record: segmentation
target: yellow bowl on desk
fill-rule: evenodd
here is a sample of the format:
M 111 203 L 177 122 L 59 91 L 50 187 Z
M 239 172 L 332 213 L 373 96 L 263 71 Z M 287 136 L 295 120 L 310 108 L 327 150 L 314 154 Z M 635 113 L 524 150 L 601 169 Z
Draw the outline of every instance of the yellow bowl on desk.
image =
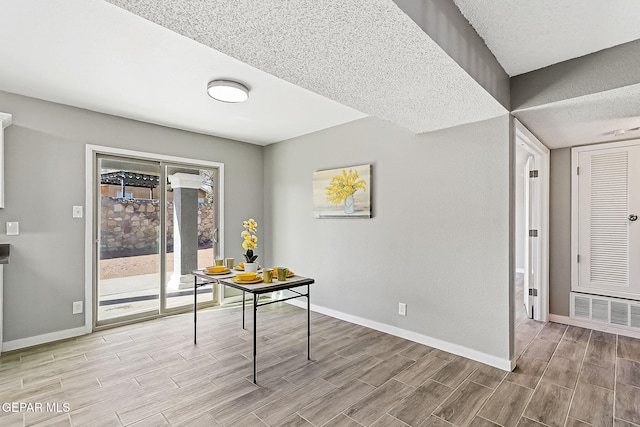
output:
M 210 273 L 218 273 L 223 272 L 228 270 L 226 266 L 211 266 L 206 268 L 206 271 Z
M 250 281 L 256 279 L 257 275 L 257 273 L 255 272 L 251 272 L 249 273 L 241 273 L 236 275 L 236 277 L 238 280 L 245 281 Z

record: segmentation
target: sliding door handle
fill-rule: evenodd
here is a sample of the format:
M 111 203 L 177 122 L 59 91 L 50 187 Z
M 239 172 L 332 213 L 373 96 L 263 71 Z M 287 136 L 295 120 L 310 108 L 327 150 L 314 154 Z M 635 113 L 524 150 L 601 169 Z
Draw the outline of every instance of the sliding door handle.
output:
M 212 238 L 214 242 L 214 243 L 218 243 L 218 228 L 216 228 L 213 230 L 213 234 Z
M 632 214 L 628 216 L 629 221 L 636 221 L 638 218 L 638 216 L 634 214 Z

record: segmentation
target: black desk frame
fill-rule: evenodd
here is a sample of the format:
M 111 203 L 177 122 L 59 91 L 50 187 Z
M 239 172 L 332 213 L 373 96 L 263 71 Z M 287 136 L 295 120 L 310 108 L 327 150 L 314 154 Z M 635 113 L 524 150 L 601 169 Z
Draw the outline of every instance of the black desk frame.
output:
M 302 297 L 307 297 L 307 354 L 308 360 L 311 360 L 310 355 L 310 285 L 314 283 L 314 279 L 297 276 L 292 277 L 283 282 L 279 282 L 275 281 L 271 284 L 246 285 L 238 284 L 232 281 L 232 276 L 225 275 L 221 277 L 209 276 L 200 271 L 193 271 L 194 277 L 194 344 L 197 343 L 196 337 L 197 333 L 197 288 L 211 284 L 220 284 L 234 288 L 242 291 L 242 326 L 245 330 L 245 293 L 253 293 L 253 382 L 257 385 L 257 311 L 258 307 Z M 282 290 L 287 290 L 296 294 L 296 295 L 266 302 L 259 303 L 259 296 L 265 294 Z M 306 286 L 306 294 L 292 289 Z

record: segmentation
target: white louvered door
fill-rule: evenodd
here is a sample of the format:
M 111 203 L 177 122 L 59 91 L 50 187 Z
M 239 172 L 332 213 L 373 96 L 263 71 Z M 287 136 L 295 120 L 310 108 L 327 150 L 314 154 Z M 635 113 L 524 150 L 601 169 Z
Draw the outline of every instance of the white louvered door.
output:
M 634 215 L 640 216 L 640 145 L 583 151 L 578 154 L 578 194 L 579 202 L 578 271 L 579 277 L 577 291 L 634 299 L 640 299 L 640 221 L 634 221 Z

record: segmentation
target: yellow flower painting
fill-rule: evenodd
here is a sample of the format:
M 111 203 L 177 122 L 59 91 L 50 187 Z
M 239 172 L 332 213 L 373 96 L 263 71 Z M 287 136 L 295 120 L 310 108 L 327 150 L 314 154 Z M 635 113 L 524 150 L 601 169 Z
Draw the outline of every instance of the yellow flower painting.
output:
M 319 218 L 371 218 L 371 203 L 370 199 L 371 189 L 370 185 L 371 175 L 371 164 L 315 172 L 313 178 L 313 187 L 314 217 Z

